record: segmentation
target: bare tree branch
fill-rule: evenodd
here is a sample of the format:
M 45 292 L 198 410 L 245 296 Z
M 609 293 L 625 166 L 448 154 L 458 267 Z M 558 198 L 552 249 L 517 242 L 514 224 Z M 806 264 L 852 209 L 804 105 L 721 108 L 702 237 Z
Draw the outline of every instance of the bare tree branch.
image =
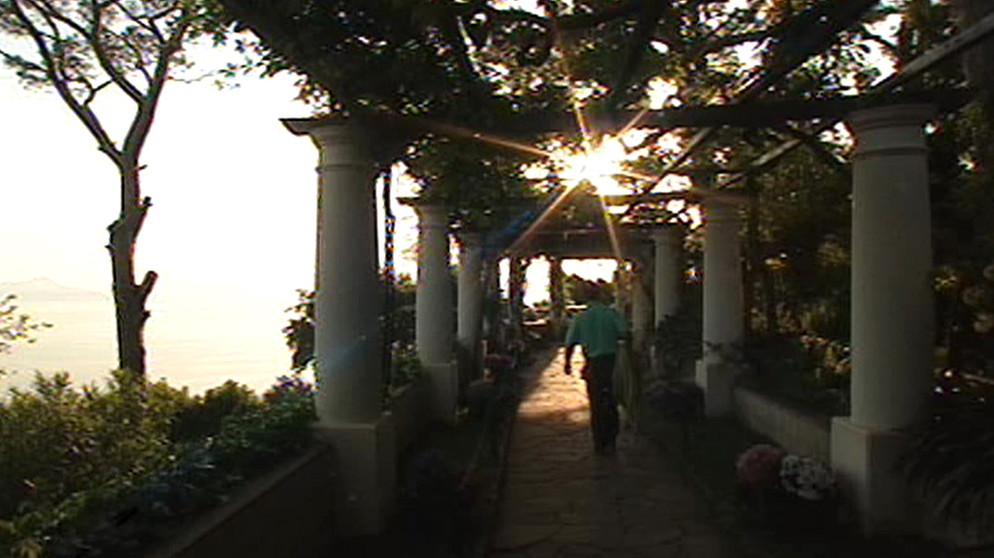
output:
M 12 0 L 10 4 L 17 19 L 32 39 L 42 59 L 46 74 L 60 96 L 70 109 L 84 125 L 97 142 L 99 149 L 117 163 L 120 156 L 120 152 L 90 108 L 80 103 L 69 88 L 69 81 L 61 69 L 56 57 L 49 48 L 48 42 L 34 23 L 24 11 L 19 0 Z M 52 29 L 56 39 L 60 38 L 54 21 L 42 12 L 41 16 Z
M 173 33 L 157 52 L 158 56 L 149 86 L 127 133 L 124 145 L 126 155 L 133 154 L 136 158 L 142 149 L 147 138 L 161 94 L 169 73 L 172 58 L 181 47 L 191 22 L 189 18 L 185 18 L 173 29 Z

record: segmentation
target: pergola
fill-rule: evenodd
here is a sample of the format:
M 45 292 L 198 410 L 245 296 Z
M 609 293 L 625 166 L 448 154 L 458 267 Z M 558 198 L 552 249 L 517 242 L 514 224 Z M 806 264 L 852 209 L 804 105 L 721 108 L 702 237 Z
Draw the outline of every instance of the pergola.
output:
M 906 489 L 891 469 L 909 440 L 905 430 L 927 419 L 931 363 L 930 218 L 925 124 L 940 110 L 955 109 L 969 93 L 890 94 L 891 89 L 987 36 L 994 27 L 991 16 L 904 68 L 900 74 L 882 83 L 872 95 L 816 101 L 761 102 L 757 96 L 821 46 L 816 39 L 807 51 L 783 58 L 741 93 L 736 103 L 722 107 L 695 107 L 657 113 L 646 120 L 654 126 L 700 128 L 684 152 L 665 172 L 679 172 L 690 152 L 706 142 L 717 126 L 763 126 L 818 117 L 826 128 L 843 120 L 854 135 L 852 245 L 852 375 L 850 416 L 832 419 L 831 461 L 867 530 L 889 529 L 907 518 Z M 406 126 L 448 133 L 458 126 L 385 115 L 356 115 L 351 118 L 293 119 L 284 122 L 293 133 L 310 136 L 320 152 L 316 330 L 319 430 L 338 448 L 344 492 L 339 507 L 347 532 L 366 533 L 379 530 L 390 510 L 395 488 L 393 424 L 380 408 L 380 328 L 381 302 L 377 263 L 372 137 L 380 129 Z M 417 335 L 419 354 L 430 381 L 432 415 L 445 421 L 454 416 L 460 380 L 454 347 L 477 351 L 485 270 L 486 238 L 476 233 L 461 233 L 457 325 L 447 321 L 452 305 L 448 275 L 449 227 L 444 206 L 415 204 L 420 218 Z M 732 391 L 738 370 L 714 348 L 741 343 L 744 329 L 739 209 L 728 197 L 704 195 L 704 346 L 709 348 L 697 366 L 696 381 L 704 392 L 708 416 L 728 415 L 733 409 Z M 681 238 L 673 228 L 629 231 L 628 245 L 653 242 L 654 303 L 651 325 L 673 312 L 678 269 L 675 259 Z M 525 236 L 510 252 L 567 257 L 617 254 L 598 230 Z M 531 115 L 488 134 L 556 129 L 561 114 L 545 119 Z M 754 161 L 746 172 L 765 168 L 801 141 L 796 139 Z M 834 25 L 857 19 L 873 2 L 848 2 Z M 727 187 L 744 174 L 734 171 L 721 177 Z M 266 24 L 249 22 L 266 36 Z

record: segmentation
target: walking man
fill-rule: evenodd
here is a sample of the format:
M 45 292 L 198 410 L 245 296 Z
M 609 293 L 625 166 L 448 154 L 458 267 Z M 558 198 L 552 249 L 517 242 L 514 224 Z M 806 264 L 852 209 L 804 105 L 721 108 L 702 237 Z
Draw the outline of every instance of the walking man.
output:
M 619 426 L 618 412 L 614 392 L 614 371 L 619 341 L 623 341 L 627 334 L 627 326 L 619 313 L 607 305 L 609 297 L 605 283 L 595 283 L 587 294 L 588 308 L 573 320 L 567 332 L 564 373 L 571 374 L 571 358 L 576 347 L 580 345 L 586 362 L 580 376 L 586 381 L 595 453 L 602 454 L 614 452 Z

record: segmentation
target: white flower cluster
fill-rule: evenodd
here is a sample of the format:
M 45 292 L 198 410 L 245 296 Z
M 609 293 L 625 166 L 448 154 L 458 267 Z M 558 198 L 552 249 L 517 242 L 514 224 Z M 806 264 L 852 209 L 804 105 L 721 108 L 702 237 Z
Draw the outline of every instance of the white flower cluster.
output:
M 806 500 L 815 501 L 822 500 L 833 495 L 836 489 L 835 478 L 829 467 L 822 462 L 813 458 L 794 455 L 786 455 L 781 462 L 780 473 L 781 486 L 788 492 Z

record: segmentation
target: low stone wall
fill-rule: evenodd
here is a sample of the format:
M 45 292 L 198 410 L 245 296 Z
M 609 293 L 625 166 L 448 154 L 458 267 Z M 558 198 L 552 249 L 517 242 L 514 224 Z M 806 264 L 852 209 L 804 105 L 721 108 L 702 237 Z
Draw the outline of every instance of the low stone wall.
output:
M 196 558 L 230 556 L 251 557 L 311 558 L 321 555 L 334 543 L 336 521 L 334 516 L 336 471 L 334 448 L 327 443 L 317 441 L 315 446 L 303 455 L 250 482 L 236 492 L 228 503 L 195 518 L 168 541 L 148 554 L 146 558 Z M 430 415 L 428 378 L 421 377 L 393 396 L 390 411 L 398 456 L 413 445 L 429 425 Z
M 390 412 L 395 430 L 396 450 L 398 456 L 402 455 L 425 431 L 430 421 L 430 403 L 429 378 L 422 376 L 417 378 L 392 397 L 390 404 Z
M 827 418 L 806 414 L 760 393 L 743 387 L 736 387 L 734 393 L 736 415 L 742 424 L 755 432 L 771 439 L 791 453 L 818 458 L 828 463 L 830 459 L 830 425 Z
M 328 445 L 318 445 L 303 455 L 252 481 L 236 493 L 230 502 L 199 517 L 166 544 L 149 554 L 147 558 L 199 558 L 215 556 L 313 558 L 326 549 L 332 541 L 334 519 L 333 468 L 331 449 Z

